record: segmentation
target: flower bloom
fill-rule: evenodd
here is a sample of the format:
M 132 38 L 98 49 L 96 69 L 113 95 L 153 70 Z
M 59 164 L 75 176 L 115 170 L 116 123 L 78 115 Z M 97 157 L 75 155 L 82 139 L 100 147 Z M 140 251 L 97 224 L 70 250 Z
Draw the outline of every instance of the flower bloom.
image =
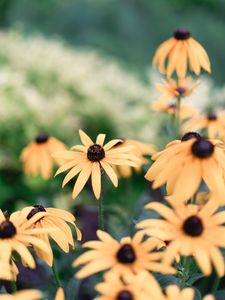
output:
M 23 291 L 19 291 L 13 294 L 6 294 L 0 295 L 0 300 L 41 300 L 43 296 L 43 295 L 40 291 L 36 290 L 21 290 Z
M 224 178 L 225 166 L 225 155 L 222 142 L 215 140 L 210 140 L 202 138 L 200 135 L 194 132 L 189 132 L 184 135 L 181 140 L 175 140 L 168 144 L 164 150 L 153 155 L 152 159 L 155 161 L 148 171 L 145 176 L 146 180 L 153 181 L 153 188 L 157 188 L 165 183 L 167 186 L 167 191 L 170 196 L 168 199 L 177 203 L 190 199 L 196 192 L 202 180 L 205 182 L 211 192 L 218 194 L 217 200 L 224 204 L 225 186 Z
M 171 77 L 171 76 L 175 70 L 179 78 L 184 78 L 186 74 L 189 65 L 190 69 L 197 75 L 200 75 L 201 68 L 205 69 L 208 73 L 212 73 L 211 72 L 210 62 L 207 54 L 205 50 L 196 40 L 192 38 L 190 32 L 185 29 L 179 29 L 175 31 L 175 32 L 173 37 L 167 40 L 161 44 L 157 50 L 153 59 L 153 65 L 159 68 L 160 72 L 167 75 L 167 77 Z M 168 62 L 165 67 L 166 59 Z
M 78 241 L 81 240 L 81 233 L 75 223 L 75 217 L 70 213 L 64 210 L 59 209 L 55 208 L 46 208 L 41 205 L 35 205 L 32 207 L 27 207 L 23 209 L 24 215 L 26 211 L 27 220 L 31 220 L 41 213 L 41 218 L 31 225 L 31 227 L 36 228 L 50 228 L 50 227 L 54 228 L 54 231 L 48 233 L 41 233 L 37 236 L 45 242 L 48 246 L 50 250 L 48 254 L 44 251 L 38 247 L 34 246 L 34 248 L 39 258 L 46 262 L 48 265 L 52 266 L 53 262 L 53 254 L 49 240 L 48 236 L 50 236 L 64 252 L 69 253 L 69 244 L 73 247 L 75 246 L 71 229 L 67 222 L 73 225 L 76 231 Z
M 105 134 L 98 134 L 95 144 L 82 130 L 79 130 L 80 138 L 83 144 L 72 147 L 72 151 L 61 151 L 53 154 L 54 157 L 58 159 L 65 159 L 66 162 L 59 168 L 56 174 L 57 175 L 70 169 L 63 182 L 63 187 L 74 177 L 79 174 L 73 189 L 72 197 L 76 199 L 90 177 L 91 179 L 93 191 L 96 199 L 100 199 L 101 189 L 101 169 L 105 171 L 116 188 L 118 184 L 118 179 L 113 167 L 117 165 L 126 165 L 135 167 L 140 160 L 131 153 L 132 148 L 131 146 L 115 148 L 114 146 L 122 141 L 120 139 L 112 140 L 104 145 Z
M 225 228 L 223 225 L 225 222 L 225 211 L 220 212 L 216 212 L 217 207 L 211 199 L 204 207 L 200 208 L 196 205 L 190 204 L 186 205 L 182 204 L 173 207 L 172 209 L 163 204 L 155 202 L 149 203 L 146 208 L 156 211 L 164 219 L 146 219 L 137 224 L 137 228 L 141 228 L 148 235 L 164 240 L 170 240 L 169 244 L 164 252 L 164 256 L 162 262 L 166 265 L 171 264 L 177 255 L 186 256 L 193 256 L 202 272 L 207 276 L 211 274 L 213 265 L 219 277 L 224 276 L 225 270 L 224 258 L 219 249 L 221 247 L 225 248 Z
M 62 142 L 58 140 L 53 137 L 49 137 L 46 133 L 42 133 L 37 136 L 33 142 L 24 148 L 21 154 L 21 159 L 24 165 L 24 174 L 29 175 L 35 176 L 40 174 L 45 180 L 49 179 L 52 175 L 54 161 L 51 154 L 56 151 L 65 150 L 66 146 Z
M 92 241 L 86 242 L 83 246 L 91 249 L 82 254 L 75 260 L 73 265 L 76 267 L 81 265 L 85 265 L 76 274 L 76 278 L 84 278 L 101 271 L 110 269 L 111 271 L 120 275 L 125 274 L 136 274 L 141 271 L 146 270 L 164 273 L 167 274 L 176 272 L 171 266 L 166 267 L 159 262 L 163 255 L 163 252 L 156 252 L 154 251 L 163 242 L 155 238 L 150 238 L 143 242 L 144 234 L 145 233 L 141 232 L 136 233 L 133 238 L 127 237 L 122 238 L 120 242 L 117 241 L 111 237 L 108 233 L 98 230 L 97 235 L 100 240 L 98 241 Z

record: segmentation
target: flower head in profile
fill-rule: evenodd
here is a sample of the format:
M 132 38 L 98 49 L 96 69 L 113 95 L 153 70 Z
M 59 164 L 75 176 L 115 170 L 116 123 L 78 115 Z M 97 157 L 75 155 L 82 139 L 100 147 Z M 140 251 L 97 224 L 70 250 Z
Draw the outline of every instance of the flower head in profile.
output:
M 29 175 L 35 176 L 40 174 L 45 180 L 49 179 L 52 175 L 54 161 L 51 155 L 53 152 L 58 151 L 65 150 L 66 146 L 60 141 L 53 137 L 51 137 L 44 133 L 41 133 L 36 137 L 34 141 L 24 148 L 21 154 L 21 159 L 23 163 L 24 167 L 24 174 Z
M 157 50 L 153 59 L 153 65 L 157 67 L 161 73 L 168 75 L 166 76 L 170 78 L 174 71 L 176 71 L 178 78 L 184 78 L 187 72 L 188 67 L 197 75 L 199 75 L 201 71 L 201 68 L 210 73 L 211 73 L 210 61 L 206 52 L 204 48 L 196 40 L 192 38 L 189 31 L 181 28 L 175 31 L 173 37 L 167 40 L 161 44 Z
M 162 262 L 166 265 L 171 264 L 177 255 L 186 256 L 193 256 L 202 272 L 207 276 L 211 274 L 213 265 L 219 277 L 224 276 L 225 270 L 225 265 L 223 256 L 219 248 L 221 247 L 225 248 L 225 229 L 224 225 L 225 221 L 225 211 L 220 212 L 216 212 L 217 207 L 211 199 L 204 207 L 200 208 L 196 205 L 191 204 L 175 206 L 172 209 L 163 204 L 155 202 L 150 203 L 145 207 L 155 211 L 164 219 L 147 219 L 142 221 L 137 224 L 137 228 L 141 229 L 148 235 L 164 240 L 170 240 L 169 244 L 164 252 L 164 256 Z
M 152 159 L 155 161 L 146 174 L 145 178 L 150 181 L 153 181 L 153 188 L 157 188 L 165 183 L 167 186 L 167 193 L 172 196 L 167 198 L 175 203 L 184 202 L 192 197 L 195 193 L 203 180 L 211 192 L 215 193 L 220 196 L 216 199 L 222 203 L 224 203 L 225 188 L 224 176 L 225 168 L 225 155 L 222 142 L 215 140 L 211 140 L 203 138 L 198 133 L 192 132 L 188 132 L 179 140 L 175 140 L 168 144 L 164 150 L 153 155 Z
M 120 139 L 111 140 L 111 141 L 104 145 L 105 134 L 98 134 L 95 144 L 82 130 L 79 130 L 80 138 L 83 144 L 74 146 L 71 151 L 61 151 L 53 154 L 54 157 L 58 159 L 63 159 L 66 161 L 58 170 L 56 174 L 57 175 L 65 171 L 70 170 L 64 179 L 63 183 L 63 187 L 74 177 L 78 175 L 72 194 L 73 199 L 77 197 L 84 187 L 90 176 L 91 178 L 92 186 L 95 197 L 99 200 L 101 192 L 101 171 L 104 170 L 116 188 L 118 184 L 118 179 L 113 167 L 117 165 L 126 165 L 136 167 L 139 160 L 132 152 L 132 147 L 126 146 L 115 148 L 114 146 L 120 142 Z
M 46 262 L 48 265 L 52 266 L 53 262 L 53 254 L 49 240 L 49 235 L 53 239 L 62 250 L 67 253 L 69 252 L 69 248 L 70 244 L 73 248 L 75 246 L 72 232 L 70 227 L 67 223 L 71 224 L 75 229 L 78 241 L 81 239 L 81 233 L 75 223 L 75 217 L 71 213 L 61 209 L 53 208 L 46 208 L 41 205 L 35 205 L 32 207 L 27 207 L 23 209 L 23 214 L 27 213 L 26 214 L 26 219 L 31 221 L 39 215 L 41 214 L 41 218 L 39 218 L 36 222 L 31 225 L 32 228 L 54 228 L 54 231 L 47 233 L 41 233 L 37 236 L 46 243 L 50 249 L 49 253 L 47 253 L 38 247 L 37 248 L 34 244 L 34 248 L 39 258 Z
M 132 274 L 136 274 L 141 271 L 148 270 L 167 274 L 176 272 L 171 266 L 166 267 L 158 261 L 163 257 L 163 252 L 155 252 L 156 248 L 163 242 L 155 238 L 150 238 L 143 242 L 144 234 L 145 233 L 141 232 L 136 233 L 133 238 L 127 237 L 122 238 L 120 242 L 117 241 L 111 237 L 108 233 L 98 230 L 97 235 L 100 240 L 98 241 L 92 241 L 86 242 L 83 246 L 91 249 L 82 254 L 75 260 L 73 265 L 76 267 L 82 265 L 84 266 L 77 272 L 76 277 L 79 278 L 84 278 L 101 271 L 111 269 L 109 270 L 119 275 L 125 274 L 127 275 Z
M 162 83 L 157 83 L 156 86 L 157 90 L 162 93 L 162 94 L 158 100 L 159 101 L 166 101 L 178 98 L 184 98 L 192 94 L 195 89 L 199 84 L 199 80 L 198 80 L 193 83 L 192 84 L 192 79 L 189 75 L 189 77 L 180 79 L 177 81 L 171 78 L 165 80 L 164 79 Z
M 218 114 L 212 112 L 208 113 L 205 115 L 196 114 L 193 118 L 187 121 L 183 126 L 183 131 L 185 132 L 189 131 L 196 130 L 206 129 L 208 133 L 208 137 L 212 139 L 216 138 L 223 139 L 225 135 L 225 111 L 222 112 Z
M 0 209 L 0 261 L 11 262 L 12 254 L 14 251 L 19 255 L 24 263 L 31 268 L 35 268 L 35 262 L 31 254 L 28 249 L 29 246 L 34 246 L 46 253 L 47 256 L 50 251 L 48 245 L 44 241 L 37 237 L 38 234 L 45 232 L 50 232 L 51 228 L 42 229 L 38 228 L 31 228 L 32 226 L 43 215 L 36 216 L 31 220 L 27 221 L 26 216 L 21 212 L 16 212 L 12 214 L 9 218 L 4 216 L 4 215 Z
M 0 295 L 0 300 L 41 300 L 43 297 L 43 295 L 40 291 L 36 290 L 21 290 L 23 291 L 19 291 L 13 294 L 4 294 Z

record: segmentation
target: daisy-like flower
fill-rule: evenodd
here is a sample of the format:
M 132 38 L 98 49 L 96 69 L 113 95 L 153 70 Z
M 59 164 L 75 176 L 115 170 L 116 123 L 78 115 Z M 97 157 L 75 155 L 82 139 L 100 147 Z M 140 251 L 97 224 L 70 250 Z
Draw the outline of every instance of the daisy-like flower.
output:
M 186 74 L 189 65 L 190 69 L 197 75 L 199 75 L 202 68 L 211 74 L 210 62 L 207 54 L 205 50 L 196 40 L 192 38 L 190 32 L 185 29 L 179 29 L 175 31 L 175 32 L 173 37 L 167 40 L 161 44 L 157 50 L 153 59 L 153 65 L 157 67 L 160 71 L 162 73 L 167 75 L 167 77 L 171 77 L 171 76 L 175 70 L 179 78 L 184 78 Z
M 72 232 L 70 227 L 67 222 L 73 225 L 75 229 L 78 240 L 81 240 L 81 233 L 75 223 L 75 217 L 70 213 L 64 210 L 59 209 L 55 208 L 46 208 L 41 205 L 35 205 L 32 207 L 27 207 L 23 209 L 22 213 L 26 215 L 26 219 L 31 221 L 35 218 L 37 218 L 41 213 L 41 217 L 35 222 L 31 224 L 31 228 L 54 228 L 54 231 L 48 233 L 41 233 L 36 235 L 47 244 L 50 250 L 48 254 L 44 251 L 38 247 L 34 245 L 34 248 L 39 258 L 46 262 L 48 265 L 52 266 L 53 262 L 53 254 L 49 240 L 49 235 L 53 239 L 62 250 L 67 253 L 69 252 L 69 246 L 75 247 Z
M 132 151 L 135 156 L 139 158 L 139 162 L 135 168 L 135 172 L 140 172 L 143 165 L 149 163 L 149 160 L 145 157 L 143 157 L 147 155 L 149 156 L 155 153 L 156 151 L 154 146 L 150 144 L 146 144 L 142 142 L 136 140 L 128 139 L 121 139 L 121 142 L 120 142 L 113 147 L 118 148 L 126 146 L 131 146 L 132 148 L 131 152 Z M 116 168 L 120 176 L 125 177 L 130 177 L 132 174 L 132 167 L 128 165 L 118 165 Z
M 51 137 L 44 133 L 41 133 L 36 137 L 34 141 L 24 148 L 21 154 L 21 159 L 23 163 L 24 167 L 24 174 L 29 175 L 35 176 L 40 174 L 45 180 L 49 179 L 52 175 L 53 168 L 54 164 L 54 161 L 51 154 L 56 151 L 61 151 L 66 149 L 66 146 L 60 141 L 53 137 Z
M 164 79 L 162 83 L 157 83 L 156 86 L 157 90 L 162 93 L 162 94 L 158 100 L 159 101 L 166 101 L 174 99 L 180 97 L 178 98 L 183 98 L 188 96 L 193 93 L 194 89 L 199 85 L 200 81 L 198 80 L 193 83 L 192 84 L 192 79 L 189 75 L 189 77 L 180 79 L 177 81 L 171 78 L 165 80 Z
M 0 295 L 0 300 L 38 300 L 42 299 L 43 295 L 40 291 L 36 290 L 21 290 L 23 291 L 19 291 L 13 294 L 6 294 Z
M 135 167 L 139 161 L 139 159 L 133 155 L 132 151 L 133 147 L 127 146 L 115 148 L 114 146 L 120 142 L 120 139 L 111 140 L 111 141 L 104 145 L 105 134 L 98 134 L 95 144 L 82 130 L 79 130 L 80 138 L 83 144 L 72 147 L 72 151 L 61 151 L 53 154 L 54 157 L 58 159 L 65 159 L 67 162 L 60 167 L 57 172 L 56 175 L 68 170 L 71 169 L 63 180 L 63 187 L 74 177 L 79 174 L 74 187 L 72 195 L 73 199 L 77 197 L 84 187 L 90 176 L 91 178 L 92 186 L 95 197 L 99 200 L 101 192 L 101 170 L 104 170 L 116 188 L 118 185 L 118 179 L 113 167 L 117 165 L 126 165 Z
M 65 300 L 65 296 L 63 288 L 58 288 L 55 298 L 55 300 Z
M 35 268 L 35 262 L 31 254 L 28 249 L 30 245 L 34 246 L 46 253 L 47 256 L 50 251 L 48 245 L 43 241 L 37 237 L 37 233 L 38 234 L 45 232 L 50 232 L 51 230 L 50 228 L 42 229 L 38 228 L 36 229 L 30 228 L 42 215 L 36 216 L 31 220 L 27 221 L 25 215 L 19 212 L 14 213 L 8 218 L 5 217 L 0 209 L 0 261 L 2 260 L 7 263 L 11 258 L 13 251 L 17 252 L 21 258 L 23 262 L 31 268 Z
M 151 109 L 156 112 L 163 112 L 168 114 L 172 116 L 175 116 L 177 113 L 177 105 L 174 103 L 166 103 L 162 101 L 156 101 L 151 104 Z M 180 106 L 179 111 L 179 115 L 180 119 L 184 120 L 192 117 L 197 113 L 195 109 L 192 106 L 181 103 Z
M 177 255 L 186 256 L 193 256 L 202 272 L 207 276 L 211 274 L 213 265 L 219 277 L 223 276 L 225 272 L 225 265 L 223 256 L 219 249 L 221 247 L 225 248 L 225 228 L 223 225 L 225 222 L 225 211 L 220 212 L 216 212 L 217 207 L 211 199 L 204 207 L 200 208 L 196 205 L 190 204 L 186 205 L 182 204 L 173 207 L 172 209 L 163 204 L 156 202 L 149 203 L 145 208 L 153 210 L 163 217 L 163 219 L 146 219 L 137 224 L 137 228 L 141 228 L 148 235 L 164 240 L 170 240 L 169 244 L 164 252 L 164 256 L 162 262 L 166 265 L 171 264 Z
M 218 200 L 222 203 L 224 203 L 225 188 L 224 176 L 225 168 L 225 155 L 222 142 L 215 140 L 210 140 L 203 138 L 197 133 L 193 132 L 188 132 L 179 140 L 175 140 L 168 144 L 164 150 L 153 155 L 152 159 L 155 161 L 148 171 L 145 176 L 146 180 L 153 181 L 153 188 L 157 188 L 165 183 L 167 186 L 167 191 L 170 196 L 168 199 L 178 203 L 190 199 L 196 192 L 203 179 L 210 191 L 219 195 Z
M 97 235 L 100 240 L 98 241 L 92 241 L 86 242 L 83 246 L 91 249 L 78 257 L 74 262 L 73 266 L 76 267 L 81 265 L 85 265 L 76 274 L 76 278 L 84 278 L 101 271 L 110 269 L 113 272 L 119 275 L 126 274 L 136 274 L 141 271 L 146 270 L 164 273 L 167 274 L 176 272 L 172 267 L 162 265 L 159 261 L 163 256 L 163 252 L 157 252 L 153 251 L 163 242 L 155 238 L 150 238 L 143 242 L 144 233 L 140 232 L 136 233 L 133 238 L 127 237 L 122 238 L 120 242 L 117 241 L 111 237 L 108 233 L 98 230 Z
M 213 113 L 211 112 L 205 115 L 200 115 L 198 114 L 188 121 L 183 125 L 183 132 L 191 131 L 194 130 L 207 129 L 209 139 L 210 138 L 220 138 L 220 139 L 224 138 L 225 134 L 225 120 L 224 122 L 225 116 L 225 111 L 224 111 L 219 114 Z

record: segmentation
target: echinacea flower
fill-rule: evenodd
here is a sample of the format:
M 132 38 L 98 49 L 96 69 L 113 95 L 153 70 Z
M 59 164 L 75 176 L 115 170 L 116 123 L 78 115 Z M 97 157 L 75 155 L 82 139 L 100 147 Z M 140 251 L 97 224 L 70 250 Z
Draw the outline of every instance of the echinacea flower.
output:
M 66 146 L 60 141 L 53 137 L 51 137 L 44 133 L 41 133 L 36 137 L 34 141 L 24 148 L 21 154 L 21 159 L 23 163 L 24 167 L 24 174 L 29 175 L 35 176 L 40 174 L 45 180 L 49 179 L 52 175 L 54 161 L 51 154 L 56 151 L 61 151 L 66 149 Z
M 19 291 L 13 294 L 4 294 L 0 295 L 0 300 L 38 300 L 42 299 L 43 295 L 40 291 L 36 290 L 21 290 L 23 291 Z
M 203 138 L 197 133 L 193 132 L 188 132 L 179 140 L 175 140 L 169 143 L 164 150 L 153 155 L 152 159 L 155 161 L 148 171 L 145 176 L 146 180 L 153 181 L 153 188 L 157 188 L 165 183 L 167 186 L 167 193 L 172 196 L 167 198 L 176 203 L 183 202 L 191 198 L 195 193 L 203 180 L 211 192 L 215 193 L 219 195 L 218 200 L 224 203 L 225 187 L 224 177 L 225 167 L 225 155 L 222 142 L 215 140 L 211 140 Z
M 44 251 L 34 245 L 34 248 L 39 258 L 46 262 L 48 265 L 52 266 L 53 262 L 53 254 L 49 240 L 49 235 L 53 239 L 62 250 L 67 253 L 69 252 L 69 248 L 70 244 L 73 248 L 75 246 L 71 229 L 67 222 L 73 225 L 75 229 L 78 240 L 81 240 L 81 233 L 75 223 L 75 217 L 71 213 L 61 209 L 53 208 L 47 208 L 40 205 L 35 205 L 32 207 L 27 207 L 22 210 L 22 213 L 25 214 L 26 212 L 26 219 L 31 221 L 41 213 L 41 218 L 31 225 L 32 228 L 54 228 L 54 231 L 48 233 L 41 233 L 36 235 L 47 244 L 50 249 L 48 254 Z
M 56 295 L 54 300 L 65 300 L 65 296 L 63 288 L 58 288 L 57 291 Z
M 83 144 L 74 146 L 71 151 L 61 151 L 53 154 L 53 157 L 60 159 L 64 158 L 67 162 L 60 167 L 57 172 L 56 175 L 68 170 L 71 169 L 63 180 L 63 187 L 74 177 L 79 174 L 74 187 L 72 195 L 73 199 L 76 198 L 84 187 L 90 176 L 93 190 L 96 199 L 100 199 L 101 189 L 101 170 L 104 170 L 116 188 L 118 184 L 118 179 L 113 167 L 117 165 L 126 165 L 135 167 L 140 160 L 131 153 L 132 147 L 128 146 L 116 148 L 113 147 L 122 140 L 118 139 L 112 140 L 104 145 L 105 134 L 98 134 L 95 144 L 82 130 L 79 130 L 80 138 Z
M 179 29 L 175 31 L 175 32 L 173 37 L 167 40 L 161 44 L 157 50 L 153 59 L 153 65 L 159 68 L 160 72 L 164 74 L 166 73 L 167 77 L 171 77 L 171 76 L 175 70 L 179 78 L 184 78 L 186 74 L 188 67 L 197 75 L 199 75 L 202 68 L 209 73 L 211 73 L 210 61 L 206 52 L 204 48 L 196 40 L 192 38 L 190 32 L 185 29 Z
M 46 253 L 47 256 L 50 251 L 48 245 L 43 241 L 37 237 L 37 233 L 38 234 L 45 232 L 50 232 L 51 228 L 42 229 L 38 228 L 36 229 L 30 228 L 42 215 L 34 217 L 32 220 L 27 221 L 26 216 L 19 212 L 13 213 L 9 218 L 4 216 L 4 215 L 0 209 L 0 260 L 7 262 L 11 259 L 12 252 L 14 251 L 21 257 L 22 261 L 26 264 L 31 268 L 35 268 L 35 262 L 31 254 L 28 249 L 30 245 L 34 246 Z
M 176 116 L 177 112 L 177 104 L 175 103 L 166 103 L 162 101 L 155 101 L 150 106 L 153 111 L 158 112 L 163 112 L 168 114 L 172 116 Z M 179 118 L 183 120 L 193 117 L 197 112 L 196 111 L 192 106 L 181 103 L 179 109 Z
M 159 101 L 166 101 L 178 98 L 183 98 L 188 96 L 192 94 L 194 90 L 199 84 L 199 80 L 198 80 L 193 83 L 192 84 L 192 79 L 189 75 L 187 78 L 182 78 L 177 81 L 171 78 L 165 80 L 164 79 L 162 83 L 157 83 L 156 86 L 157 90 L 161 92 L 162 94 L 158 100 Z
M 137 157 L 138 157 L 140 162 L 139 162 L 135 168 L 134 168 L 136 172 L 140 172 L 143 165 L 149 163 L 149 160 L 144 156 L 149 156 L 155 153 L 156 151 L 154 146 L 153 145 L 144 143 L 137 140 L 129 139 L 121 139 L 121 142 L 120 142 L 114 146 L 114 148 L 118 148 L 126 146 L 131 146 L 132 148 L 131 152 Z M 132 167 L 128 165 L 118 165 L 116 168 L 120 176 L 125 177 L 130 177 L 132 174 Z
M 220 139 L 224 138 L 225 134 L 225 111 L 222 112 L 218 114 L 212 112 L 208 113 L 205 115 L 201 115 L 197 114 L 191 119 L 186 122 L 183 126 L 183 132 L 185 132 L 195 130 L 207 129 L 209 139 L 210 138 L 220 138 Z
M 196 205 L 190 204 L 186 205 L 182 204 L 170 208 L 163 204 L 157 202 L 153 202 L 146 205 L 146 209 L 150 209 L 155 211 L 164 219 L 147 219 L 140 222 L 136 225 L 138 228 L 143 230 L 145 234 L 164 240 L 170 240 L 169 244 L 164 252 L 164 256 L 162 262 L 166 265 L 171 264 L 176 256 L 176 255 L 187 256 L 193 256 L 202 272 L 207 276 L 211 274 L 213 265 L 219 277 L 223 276 L 225 272 L 225 265 L 223 256 L 219 249 L 221 247 L 225 248 L 225 229 L 224 225 L 225 221 L 225 211 L 220 212 L 216 212 L 217 207 L 211 199 L 204 207 L 200 208 Z
M 101 271 L 111 269 L 109 270 L 120 275 L 125 274 L 136 274 L 141 271 L 148 270 L 167 274 L 176 272 L 171 266 L 166 267 L 158 261 L 163 257 L 163 252 L 157 252 L 153 251 L 163 242 L 154 238 L 150 238 L 143 242 L 144 234 L 141 232 L 136 233 L 133 238 L 127 237 L 122 238 L 119 242 L 114 239 L 106 232 L 98 230 L 97 235 L 100 240 L 98 241 L 90 241 L 85 243 L 83 247 L 92 249 L 80 255 L 74 262 L 73 266 L 76 267 L 81 265 L 85 265 L 76 274 L 76 278 L 84 278 Z

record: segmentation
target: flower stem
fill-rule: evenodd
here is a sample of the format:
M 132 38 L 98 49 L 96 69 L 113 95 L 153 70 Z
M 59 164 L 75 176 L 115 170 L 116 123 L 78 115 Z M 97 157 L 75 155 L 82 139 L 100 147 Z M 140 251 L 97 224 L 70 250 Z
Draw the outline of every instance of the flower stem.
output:
M 54 278 L 55 281 L 58 288 L 62 287 L 59 276 L 57 272 L 54 260 L 53 259 L 52 271 Z
M 190 257 L 185 257 L 184 260 L 183 269 L 184 267 L 182 277 L 180 281 L 180 287 L 183 288 L 185 287 L 187 278 L 188 276 L 190 264 Z
M 15 281 L 11 281 L 10 284 L 12 292 L 13 293 L 15 293 L 17 291 L 16 282 Z
M 213 283 L 212 288 L 212 293 L 215 293 L 218 289 L 221 279 L 220 277 L 216 276 L 216 277 Z
M 99 229 L 104 230 L 104 211 L 103 200 L 101 197 L 98 201 L 98 225 Z

